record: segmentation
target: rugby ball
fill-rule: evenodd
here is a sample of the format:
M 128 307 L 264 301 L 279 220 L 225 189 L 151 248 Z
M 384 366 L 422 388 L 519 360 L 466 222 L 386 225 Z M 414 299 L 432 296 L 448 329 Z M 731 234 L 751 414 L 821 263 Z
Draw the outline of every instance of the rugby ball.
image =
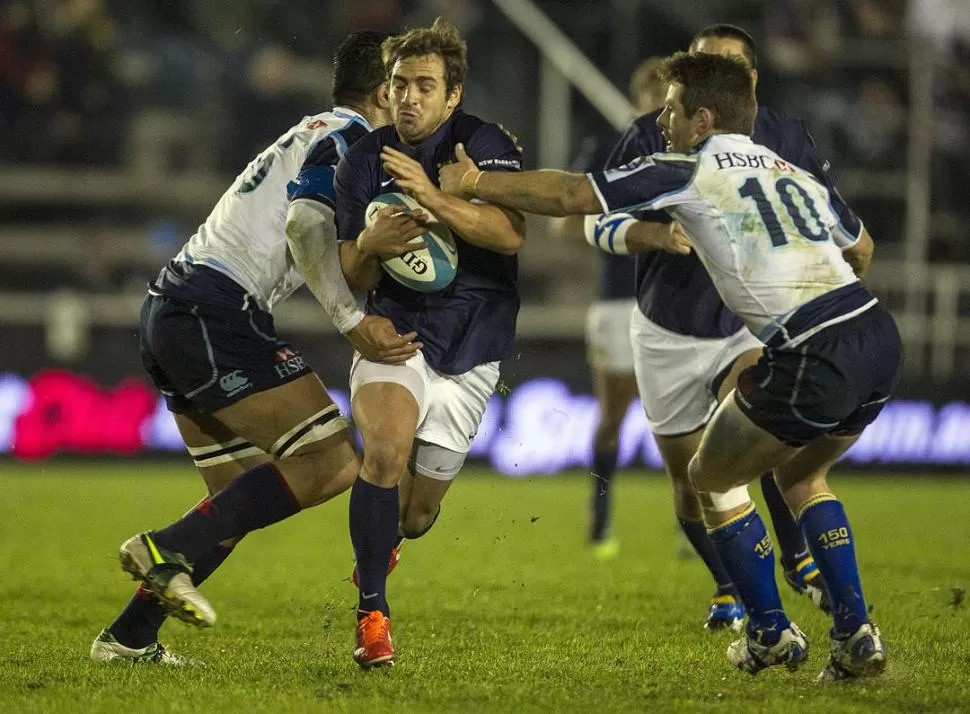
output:
M 426 246 L 397 257 L 380 259 L 381 268 L 393 279 L 404 286 L 420 292 L 434 292 L 447 287 L 454 279 L 457 271 L 458 253 L 454 237 L 450 229 L 410 196 L 400 193 L 385 193 L 373 199 L 366 208 L 365 225 L 370 226 L 376 218 L 378 211 L 387 206 L 402 206 L 408 210 L 422 209 L 429 215 L 428 231 L 410 242 L 425 242 Z

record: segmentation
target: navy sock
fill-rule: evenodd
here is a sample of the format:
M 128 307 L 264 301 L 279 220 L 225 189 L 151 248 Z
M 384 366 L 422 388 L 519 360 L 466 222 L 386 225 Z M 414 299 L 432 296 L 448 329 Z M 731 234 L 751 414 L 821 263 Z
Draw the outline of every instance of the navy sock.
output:
M 387 570 L 392 551 L 398 538 L 399 506 L 399 487 L 385 488 L 369 483 L 358 476 L 353 485 L 350 496 L 349 517 L 350 533 L 356 559 L 359 582 L 359 613 L 381 610 L 387 617 L 390 613 L 386 597 L 386 586 Z
M 154 596 L 139 585 L 129 603 L 112 625 L 108 628 L 111 633 L 122 645 L 135 649 L 140 649 L 157 641 L 159 630 L 167 617 L 166 611 Z M 194 565 L 191 577 L 193 584 L 199 585 L 215 571 L 234 549 L 218 545 L 198 559 Z
M 610 490 L 611 482 L 615 473 L 618 455 L 616 450 L 603 451 L 597 449 L 594 454 L 593 467 L 591 474 L 593 490 L 591 505 L 592 509 L 592 520 L 590 537 L 592 541 L 600 541 L 607 537 L 610 517 Z
M 832 493 L 822 493 L 811 498 L 800 506 L 798 520 L 826 585 L 832 607 L 836 634 L 841 635 L 850 635 L 869 620 L 867 606 L 864 599 L 854 547 L 852 532 L 843 505 Z
M 748 510 L 709 532 L 723 563 L 740 595 L 748 612 L 749 620 L 746 629 L 751 637 L 766 645 L 774 645 L 790 623 L 782 607 L 774 572 L 774 555 L 771 541 L 763 522 L 752 504 Z
M 782 567 L 787 570 L 794 570 L 798 563 L 808 555 L 809 550 L 801 531 L 781 493 L 772 473 L 768 472 L 761 476 L 761 487 L 765 502 L 770 514 L 777 544 L 779 548 Z
M 263 464 L 247 471 L 232 481 L 220 492 L 202 502 L 178 521 L 152 534 L 157 545 L 180 552 L 193 564 L 205 553 L 223 541 L 241 537 L 250 532 L 288 518 L 301 510 L 299 505 L 279 471 L 271 464 Z
M 678 518 L 679 525 L 687 538 L 714 578 L 717 590 L 716 595 L 737 594 L 730 576 L 724 566 L 704 523 L 700 521 L 688 521 Z

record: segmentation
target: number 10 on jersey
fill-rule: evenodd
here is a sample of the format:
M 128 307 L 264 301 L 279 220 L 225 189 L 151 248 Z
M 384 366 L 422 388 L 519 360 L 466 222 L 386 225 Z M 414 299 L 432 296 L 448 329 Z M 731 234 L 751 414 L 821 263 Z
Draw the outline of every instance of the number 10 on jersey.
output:
M 822 221 L 814 201 L 807 191 L 792 178 L 787 176 L 779 179 L 775 182 L 774 187 L 781 202 L 800 234 L 807 239 L 816 242 L 824 242 L 830 238 L 829 233 Z M 767 197 L 759 179 L 753 177 L 746 180 L 738 192 L 741 197 L 753 199 L 774 247 L 788 245 L 788 240 L 771 200 Z M 802 211 L 807 211 L 809 216 L 818 228 L 817 232 L 813 231 Z M 800 196 L 804 205 L 804 209 L 795 202 L 793 192 Z

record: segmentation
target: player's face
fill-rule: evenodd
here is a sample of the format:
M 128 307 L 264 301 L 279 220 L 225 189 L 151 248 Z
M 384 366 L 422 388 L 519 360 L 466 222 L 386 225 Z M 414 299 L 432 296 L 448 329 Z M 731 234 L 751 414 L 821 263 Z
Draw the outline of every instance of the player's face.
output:
M 450 94 L 447 90 L 444 73 L 444 62 L 438 54 L 410 57 L 397 61 L 392 69 L 390 84 L 390 105 L 393 121 L 399 136 L 405 143 L 413 145 L 422 141 L 432 134 L 448 119 L 460 100 L 461 86 L 457 86 Z
M 747 65 L 748 61 L 744 51 L 745 47 L 741 40 L 733 38 L 709 37 L 705 37 L 696 42 L 695 49 L 696 53 L 714 54 L 726 57 L 743 59 Z M 758 74 L 756 69 L 750 67 L 753 83 L 756 84 Z
M 701 110 L 696 111 L 694 117 L 687 117 L 682 103 L 683 85 L 676 83 L 672 83 L 668 86 L 664 104 L 664 108 L 657 121 L 668 143 L 667 150 L 671 151 L 685 153 L 689 152 L 693 146 L 705 137 L 701 132 Z

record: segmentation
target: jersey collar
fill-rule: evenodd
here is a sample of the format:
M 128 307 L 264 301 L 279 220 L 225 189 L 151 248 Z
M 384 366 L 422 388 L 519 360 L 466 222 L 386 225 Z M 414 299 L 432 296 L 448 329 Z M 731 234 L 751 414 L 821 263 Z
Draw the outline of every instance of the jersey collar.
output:
M 338 105 L 333 108 L 332 113 L 336 116 L 354 121 L 364 126 L 370 133 L 373 129 L 363 115 L 355 110 L 348 107 Z

